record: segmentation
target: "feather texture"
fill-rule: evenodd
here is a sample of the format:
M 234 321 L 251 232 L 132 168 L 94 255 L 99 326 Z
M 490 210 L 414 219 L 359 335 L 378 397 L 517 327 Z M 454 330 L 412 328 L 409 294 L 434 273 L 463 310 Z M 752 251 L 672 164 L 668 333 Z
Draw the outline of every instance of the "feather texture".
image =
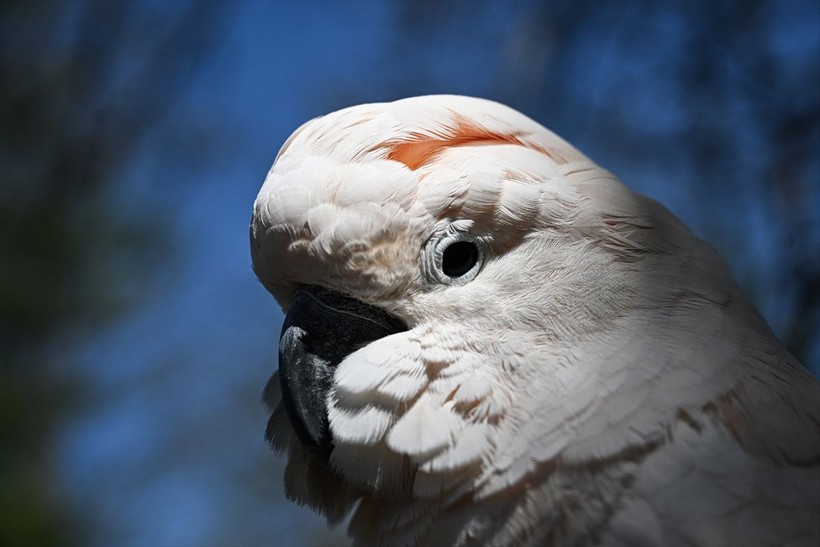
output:
M 276 376 L 264 396 L 273 410 L 267 434 L 277 452 L 287 452 L 286 494 L 324 514 L 332 524 L 353 511 L 350 531 L 360 545 L 604 545 L 609 546 L 820 545 L 820 386 L 783 348 L 732 280 L 721 258 L 661 205 L 630 190 L 559 137 L 514 110 L 490 101 L 458 96 L 431 96 L 348 108 L 306 123 L 285 142 L 254 204 L 250 246 L 257 275 L 287 312 L 296 290 L 315 284 L 385 309 L 406 323 L 408 330 L 371 342 L 346 356 L 336 368 L 326 405 L 333 446 L 328 469 L 303 450 L 282 409 Z M 478 248 L 478 274 L 467 282 L 430 273 L 444 260 L 430 254 L 445 237 L 460 237 Z

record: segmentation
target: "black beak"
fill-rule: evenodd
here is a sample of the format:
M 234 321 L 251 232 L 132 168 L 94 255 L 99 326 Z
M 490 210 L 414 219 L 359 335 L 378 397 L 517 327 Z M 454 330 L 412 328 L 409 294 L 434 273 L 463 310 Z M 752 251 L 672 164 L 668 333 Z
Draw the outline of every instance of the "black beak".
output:
M 346 356 L 373 341 L 408 329 L 403 322 L 382 309 L 319 287 L 308 287 L 297 292 L 283 325 L 279 346 L 279 374 L 282 398 L 289 419 L 301 443 L 321 461 L 327 464 L 333 445 L 328 423 L 326 399 L 333 382 L 334 369 Z

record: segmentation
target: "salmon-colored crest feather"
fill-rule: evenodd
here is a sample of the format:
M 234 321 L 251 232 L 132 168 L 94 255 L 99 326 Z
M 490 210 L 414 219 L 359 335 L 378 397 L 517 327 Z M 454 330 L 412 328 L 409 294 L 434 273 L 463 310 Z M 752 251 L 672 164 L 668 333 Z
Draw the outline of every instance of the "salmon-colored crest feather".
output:
M 417 135 L 411 140 L 382 143 L 379 147 L 388 149 L 387 159 L 394 160 L 402 163 L 412 170 L 416 170 L 434 159 L 447 148 L 462 146 L 497 145 L 509 144 L 522 146 L 535 150 L 548 156 L 558 164 L 568 163 L 566 159 L 554 150 L 549 150 L 531 143 L 524 142 L 515 135 L 511 134 L 502 134 L 490 131 L 472 124 L 465 120 L 459 119 L 452 132 L 439 138 L 430 138 L 425 135 Z

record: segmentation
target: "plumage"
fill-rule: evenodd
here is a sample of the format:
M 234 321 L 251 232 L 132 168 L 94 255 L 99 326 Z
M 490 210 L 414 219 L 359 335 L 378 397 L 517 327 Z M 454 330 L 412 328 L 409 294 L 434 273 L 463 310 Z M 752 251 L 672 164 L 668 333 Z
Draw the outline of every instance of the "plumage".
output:
M 272 379 L 264 396 L 273 411 L 267 433 L 275 449 L 287 453 L 286 495 L 337 522 L 352 511 L 349 531 L 360 545 L 699 545 L 820 545 L 820 386 L 781 345 L 732 280 L 721 258 L 661 205 L 634 192 L 559 137 L 518 112 L 492 101 L 459 96 L 430 96 L 348 108 L 307 122 L 285 142 L 256 200 L 251 227 L 251 248 L 255 273 L 288 314 L 279 359 L 290 367 Z

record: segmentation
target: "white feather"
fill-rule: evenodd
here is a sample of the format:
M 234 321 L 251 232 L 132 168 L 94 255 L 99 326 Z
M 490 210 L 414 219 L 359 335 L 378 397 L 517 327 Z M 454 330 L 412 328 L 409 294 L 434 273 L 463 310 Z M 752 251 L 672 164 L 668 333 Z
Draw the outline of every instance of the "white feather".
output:
M 428 384 L 428 378 L 420 370 L 418 374 L 397 374 L 381 383 L 376 388 L 376 392 L 380 395 L 391 400 L 398 402 L 406 402 L 417 396 Z
M 463 428 L 463 424 L 460 418 L 450 410 L 450 405 L 441 405 L 441 399 L 431 397 L 428 393 L 423 393 L 408 412 L 403 415 L 391 430 L 387 438 L 387 443 L 390 448 L 398 453 L 409 455 L 417 461 L 423 461 L 452 444 L 456 436 Z
M 333 437 L 338 443 L 345 443 L 369 445 L 374 444 L 382 439 L 385 433 L 395 420 L 395 416 L 392 412 L 370 405 L 361 409 L 349 410 L 334 405 L 329 408 L 328 418 Z
M 457 436 L 453 445 L 448 449 L 421 465 L 420 469 L 428 473 L 441 473 L 464 467 L 477 462 L 490 451 L 487 441 L 489 425 L 482 423 L 478 424 L 464 424 L 463 428 Z

